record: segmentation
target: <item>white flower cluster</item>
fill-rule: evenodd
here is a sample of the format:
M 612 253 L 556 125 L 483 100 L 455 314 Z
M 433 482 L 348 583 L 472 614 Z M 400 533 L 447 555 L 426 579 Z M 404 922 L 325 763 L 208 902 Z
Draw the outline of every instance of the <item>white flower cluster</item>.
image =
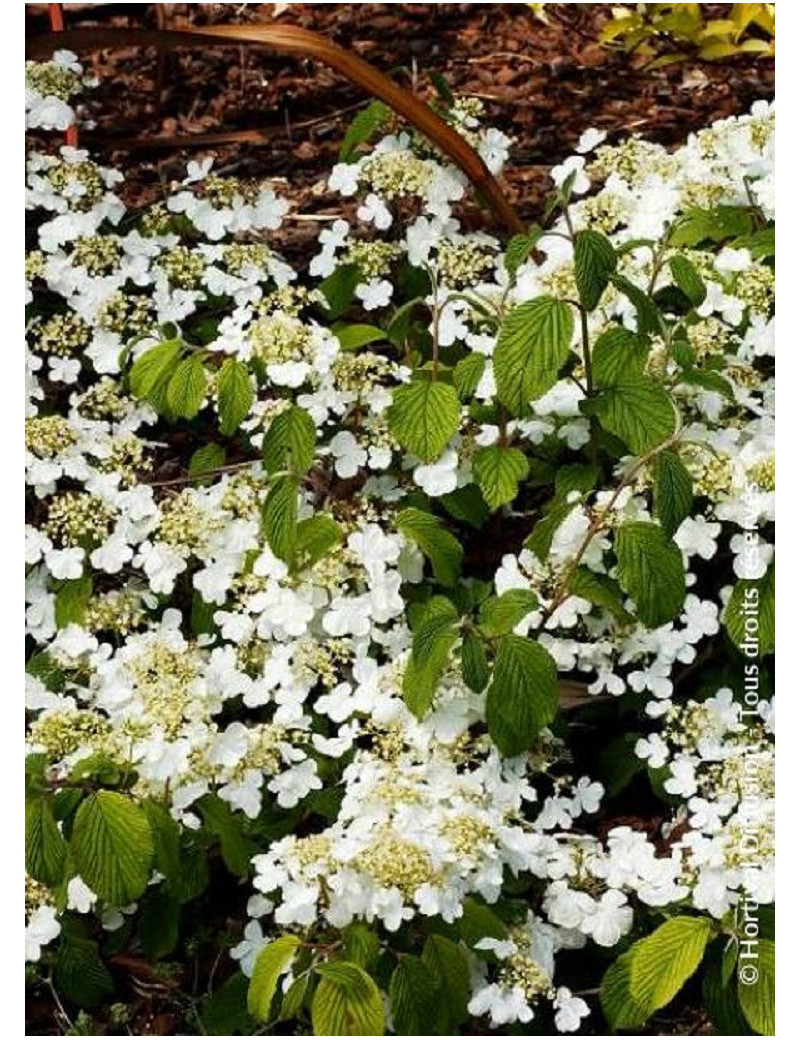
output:
M 682 902 L 721 918 L 744 893 L 763 904 L 772 900 L 771 704 L 761 697 L 749 725 L 730 689 L 672 699 L 680 680 L 715 637 L 736 578 L 764 579 L 773 561 L 768 535 L 774 516 L 773 386 L 763 363 L 773 351 L 773 272 L 756 250 L 736 246 L 691 252 L 708 290 L 694 320 L 654 338 L 645 364 L 674 389 L 684 422 L 674 447 L 694 479 L 696 504 L 674 536 L 688 570 L 687 596 L 675 622 L 648 629 L 629 602 L 557 592 L 576 555 L 597 586 L 614 578 L 613 533 L 624 522 L 653 520 L 652 476 L 643 467 L 621 492 L 612 490 L 632 460 L 623 458 L 609 487 L 589 491 L 566 466 L 567 506 L 547 546 L 504 554 L 493 578 L 497 594 L 531 589 L 539 603 L 514 631 L 535 636 L 565 675 L 584 677 L 590 694 L 639 694 L 646 734 L 636 743 L 634 768 L 647 766 L 676 804 L 673 820 L 655 837 L 625 825 L 611 827 L 602 840 L 572 826 L 600 809 L 603 787 L 570 767 L 568 748 L 547 729 L 528 753 L 504 759 L 486 734 L 485 697 L 464 685 L 457 640 L 428 713 L 419 721 L 403 702 L 403 674 L 413 642 L 406 607 L 422 590 L 424 555 L 394 520 L 405 499 L 442 498 L 474 484 L 476 450 L 509 438 L 530 454 L 580 450 L 591 440 L 581 381 L 566 377 L 533 403 L 532 416 L 498 427 L 479 406 L 495 400 L 496 317 L 539 295 L 575 296 L 574 258 L 566 218 L 560 217 L 511 279 L 496 238 L 463 231 L 451 208 L 464 194 L 464 178 L 413 135 L 398 133 L 333 172 L 330 187 L 361 198 L 356 223 L 338 220 L 319 237 L 319 251 L 302 280 L 267 242 L 290 208 L 266 186 L 216 176 L 209 162 L 195 164 L 164 203 L 130 215 L 114 190 L 123 178 L 70 147 L 28 156 L 27 200 L 39 241 L 25 260 L 29 292 L 26 478 L 31 491 L 27 547 L 27 632 L 35 647 L 28 679 L 28 751 L 44 756 L 56 786 L 87 758 L 101 758 L 135 774 L 133 797 L 156 796 L 190 830 L 202 824 L 195 804 L 211 791 L 248 819 L 298 806 L 316 792 L 334 793 L 334 809 L 302 831 L 273 841 L 255 857 L 249 926 L 234 954 L 249 974 L 258 951 L 284 927 L 309 932 L 377 921 L 388 938 L 411 920 L 459 921 L 468 896 L 494 905 L 509 877 L 535 878 L 541 904 L 503 940 L 484 938 L 472 947 L 474 1015 L 490 1014 L 493 1026 L 531 1020 L 541 999 L 550 1002 L 559 1031 L 576 1031 L 588 1005 L 556 982 L 555 952 L 592 942 L 609 949 L 631 930 L 636 909 Z M 758 104 L 751 115 L 719 122 L 673 153 L 635 138 L 610 148 L 594 133 L 552 176 L 574 194 L 568 211 L 575 226 L 600 228 L 623 253 L 619 273 L 650 293 L 669 288 L 667 228 L 702 206 L 756 204 L 772 215 L 773 109 Z M 403 271 L 429 276 L 427 333 L 441 351 L 454 346 L 481 360 L 474 407 L 463 406 L 459 430 L 432 463 L 403 452 L 388 425 L 393 392 L 412 378 L 405 336 L 368 338 L 357 351 L 327 318 L 326 284 L 344 268 L 355 269 L 351 292 L 371 321 L 386 320 Z M 221 371 L 230 358 L 245 365 L 252 398 L 233 461 L 186 477 L 162 414 L 132 393 L 129 363 L 169 340 L 181 344 L 176 357 L 201 357 L 208 375 L 201 410 L 207 419 L 219 410 Z M 294 500 L 299 527 L 326 513 L 341 536 L 332 552 L 318 554 L 308 545 L 291 566 L 271 549 L 262 522 L 270 475 L 256 455 L 275 421 L 292 405 L 305 410 L 316 431 L 314 461 Z M 34 961 L 58 933 L 57 912 L 32 881 L 27 956 Z M 631 295 L 612 285 L 588 319 L 592 343 L 611 324 L 636 328 Z M 454 120 L 496 170 L 510 143 L 497 131 L 481 131 L 468 104 Z M 64 121 L 39 77 L 29 85 L 29 117 L 43 127 Z M 78 877 L 70 880 L 70 907 L 88 913 L 97 902 Z M 54 63 L 78 77 L 70 56 Z M 708 562 L 727 562 L 708 580 Z M 576 338 L 574 372 L 584 364 Z

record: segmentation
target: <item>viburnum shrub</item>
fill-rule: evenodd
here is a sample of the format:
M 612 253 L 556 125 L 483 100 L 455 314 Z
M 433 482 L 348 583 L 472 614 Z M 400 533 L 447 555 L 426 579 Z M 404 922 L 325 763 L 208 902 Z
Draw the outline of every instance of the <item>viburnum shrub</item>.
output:
M 551 174 L 556 188 L 543 224 L 505 242 L 459 223 L 467 180 L 428 143 L 375 104 L 358 120 L 328 181 L 354 215 L 326 223 L 307 265 L 295 270 L 273 245 L 290 206 L 264 184 L 218 175 L 206 159 L 144 211 L 128 211 L 116 193 L 124 175 L 58 143 L 28 155 L 27 352 L 27 809 L 26 958 L 31 986 L 50 985 L 64 1008 L 122 1029 L 137 998 L 123 968 L 147 962 L 199 1034 L 383 1035 L 639 1031 L 683 989 L 723 1034 L 773 1033 L 773 340 L 773 107 L 764 103 L 697 133 L 674 152 L 635 136 L 610 145 L 593 129 Z M 27 68 L 29 125 L 58 128 L 82 74 L 71 53 Z M 484 125 L 475 99 L 450 99 L 445 117 L 498 172 L 511 142 Z

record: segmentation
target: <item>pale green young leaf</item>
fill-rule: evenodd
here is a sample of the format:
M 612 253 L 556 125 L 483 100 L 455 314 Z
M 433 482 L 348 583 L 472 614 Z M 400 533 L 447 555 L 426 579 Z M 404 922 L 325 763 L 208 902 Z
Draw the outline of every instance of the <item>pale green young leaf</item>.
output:
M 423 379 L 399 386 L 393 391 L 393 400 L 387 412 L 387 416 L 390 428 L 403 448 L 423 461 L 429 463 L 437 460 L 459 426 L 461 410 L 456 389 L 448 384 Z
M 758 972 L 756 980 L 749 984 L 745 983 L 743 975 L 739 975 L 738 990 L 739 1002 L 742 1011 L 749 1025 L 756 1033 L 766 1036 L 775 1036 L 775 946 L 772 940 L 758 938 L 757 959 L 747 962 L 742 959 L 741 964 L 749 963 L 754 964 Z
M 775 651 L 775 570 L 773 562 L 761 579 L 740 579 L 734 587 L 723 616 L 723 624 L 732 642 L 749 655 L 756 652 L 759 657 Z
M 207 381 L 207 375 L 201 359 L 196 353 L 181 360 L 170 377 L 166 392 L 166 403 L 169 410 L 177 418 L 193 419 L 199 412 L 205 397 Z
M 496 509 L 503 505 L 511 502 L 517 495 L 520 483 L 527 476 L 529 467 L 527 458 L 523 452 L 517 448 L 492 445 L 478 449 L 473 458 L 473 470 L 476 481 L 490 509 Z
M 320 978 L 311 1006 L 312 1027 L 316 1036 L 381 1036 L 386 1031 L 383 1004 L 380 992 L 372 978 L 359 965 L 336 961 L 318 965 L 315 969 Z
M 316 441 L 316 427 L 312 418 L 305 410 L 295 405 L 291 405 L 274 417 L 263 439 L 262 450 L 265 466 L 270 474 L 288 470 L 297 475 L 301 475 L 308 471 L 313 464 Z
M 538 598 L 531 589 L 508 589 L 498 597 L 490 597 L 481 604 L 479 615 L 479 623 L 482 633 L 489 637 L 495 637 L 508 634 L 529 614 L 536 610 L 539 604 Z
M 493 359 L 493 365 L 499 400 L 515 415 L 522 415 L 530 403 L 545 394 L 556 382 L 560 368 L 567 360 L 574 327 L 572 312 L 566 303 L 549 296 L 543 296 L 517 306 L 507 316 L 502 323 Z
M 344 535 L 342 528 L 332 517 L 324 513 L 320 513 L 298 522 L 296 549 L 298 566 L 312 566 L 343 541 Z
M 148 350 L 138 357 L 131 367 L 129 378 L 130 389 L 134 397 L 148 400 L 158 412 L 162 411 L 166 403 L 166 391 L 172 374 L 182 353 L 182 343 L 178 340 L 168 340 Z
M 130 798 L 118 792 L 100 790 L 86 797 L 77 811 L 70 843 L 70 849 L 78 872 L 89 887 L 103 900 L 116 907 L 125 906 L 139 897 L 145 889 L 149 880 L 154 858 L 154 845 L 151 829 L 145 811 Z
M 288 934 L 282 936 L 270 943 L 259 953 L 254 966 L 248 989 L 247 1002 L 249 1012 L 258 1022 L 265 1022 L 269 1020 L 272 1001 L 276 992 L 279 978 L 289 970 L 300 943 L 300 937 Z
M 218 400 L 217 404 L 221 433 L 225 436 L 231 436 L 239 427 L 249 413 L 254 401 L 254 393 L 248 369 L 242 362 L 235 358 L 228 358 L 220 370 L 217 384 Z

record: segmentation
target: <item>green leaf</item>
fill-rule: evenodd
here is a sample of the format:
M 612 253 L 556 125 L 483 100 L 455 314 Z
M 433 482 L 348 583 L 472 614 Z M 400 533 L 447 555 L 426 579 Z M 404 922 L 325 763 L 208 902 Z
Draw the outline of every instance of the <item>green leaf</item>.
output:
M 589 230 L 577 231 L 574 243 L 574 257 L 575 279 L 581 304 L 588 311 L 592 311 L 597 307 L 610 279 L 616 268 L 617 260 L 615 249 L 609 240 L 599 232 Z
M 517 635 L 505 635 L 500 641 L 495 659 L 493 677 L 486 698 L 486 717 L 490 736 L 502 754 L 511 757 L 522 753 L 531 746 L 541 729 L 554 719 L 558 707 L 557 672 L 554 660 L 545 648 L 532 640 Z
M 315 966 L 320 979 L 312 1001 L 311 1012 L 314 1036 L 382 1036 L 385 1030 L 384 1011 L 380 992 L 372 978 L 357 965 L 345 962 L 332 962 Z
M 138 898 L 147 887 L 154 860 L 154 846 L 152 834 L 145 811 L 128 797 L 117 792 L 101 790 L 90 795 L 80 806 L 76 815 L 70 846 L 77 870 L 88 886 L 103 900 L 117 907 L 125 906 Z
M 312 418 L 305 410 L 295 405 L 291 405 L 273 419 L 263 439 L 262 450 L 265 465 L 269 474 L 288 470 L 297 475 L 301 475 L 307 472 L 313 464 L 314 460 L 316 440 L 316 427 Z
M 654 510 L 667 536 L 671 538 L 683 521 L 690 513 L 694 498 L 692 478 L 679 456 L 674 451 L 664 450 L 657 454 L 654 465 Z
M 381 947 L 381 942 L 376 932 L 363 922 L 354 922 L 344 932 L 343 953 L 346 960 L 365 968 L 369 967 L 380 957 Z
M 55 598 L 55 619 L 57 628 L 62 629 L 72 623 L 82 625 L 88 604 L 93 592 L 93 583 L 91 574 L 85 574 L 79 578 L 65 581 L 60 585 Z
M 592 372 L 595 385 L 599 387 L 608 387 L 629 381 L 636 381 L 642 376 L 645 364 L 649 354 L 649 345 L 647 341 L 631 331 L 620 326 L 610 326 L 601 333 L 594 345 L 591 356 Z
M 141 908 L 138 921 L 138 933 L 144 955 L 149 960 L 154 962 L 170 954 L 178 945 L 181 908 L 181 904 L 164 889 L 158 889 L 147 893 Z
M 473 470 L 478 485 L 489 507 L 495 509 L 514 500 L 518 492 L 519 484 L 528 474 L 528 461 L 524 453 L 516 448 L 493 445 L 478 449 L 473 459 Z
M 587 414 L 596 416 L 604 429 L 620 438 L 633 453 L 642 454 L 665 441 L 674 434 L 676 427 L 676 412 L 669 395 L 663 387 L 651 380 L 639 379 L 616 384 L 601 391 L 599 396 L 582 401 L 582 410 Z
M 284 476 L 276 480 L 270 490 L 264 503 L 262 521 L 264 534 L 274 555 L 285 562 L 291 563 L 295 552 L 297 535 L 298 491 L 294 477 Z
M 365 345 L 386 340 L 387 336 L 383 329 L 365 324 L 338 325 L 332 329 L 339 342 L 340 348 L 345 351 L 354 351 Z
M 225 450 L 220 444 L 210 443 L 199 447 L 190 457 L 188 469 L 189 476 L 194 478 L 196 483 L 209 483 L 209 477 L 199 480 L 202 475 L 221 468 L 225 462 Z
M 216 795 L 206 794 L 197 803 L 202 815 L 205 826 L 219 838 L 221 851 L 225 865 L 232 874 L 245 878 L 249 872 L 251 858 L 255 852 L 252 842 L 242 831 L 242 814 L 233 812 L 227 803 Z
M 54 818 L 49 800 L 45 798 L 37 798 L 26 801 L 25 814 L 25 860 L 26 872 L 36 880 L 51 887 L 58 885 L 63 879 L 65 862 L 67 855 L 67 844 Z
M 168 883 L 177 881 L 182 873 L 182 865 L 180 847 L 180 829 L 165 804 L 149 797 L 142 804 L 153 838 L 155 856 L 154 867 L 166 878 Z
M 453 382 L 459 397 L 462 401 L 466 401 L 473 396 L 485 371 L 486 363 L 486 358 L 478 353 L 471 353 L 457 362 L 453 372 Z
M 476 530 L 480 530 L 490 515 L 490 511 L 476 484 L 470 483 L 448 494 L 441 496 L 438 500 L 444 509 L 455 519 L 468 524 Z
M 229 1036 L 243 1035 L 248 1036 L 255 1035 L 254 1031 L 256 1024 L 247 1011 L 247 996 L 249 981 L 242 972 L 237 971 L 207 997 L 203 1001 L 200 1014 L 204 1035 Z
M 398 513 L 395 519 L 396 528 L 408 538 L 413 541 L 430 561 L 437 581 L 446 586 L 451 586 L 455 584 L 460 573 L 463 551 L 460 543 L 450 532 L 446 530 L 439 519 L 434 515 L 415 508 L 408 508 Z
M 758 939 L 757 959 L 744 961 L 739 953 L 739 972 L 738 991 L 739 1001 L 743 1014 L 751 1028 L 760 1035 L 775 1036 L 775 951 L 774 942 L 764 939 Z M 757 968 L 757 979 L 749 985 L 744 982 L 742 968 L 746 963 Z
M 431 1024 L 436 1021 L 439 1008 L 439 987 L 426 964 L 419 958 L 409 955 L 401 955 L 399 962 L 392 975 L 389 985 L 389 997 L 395 1034 L 399 1035 L 420 1036 L 430 1035 Z
M 571 311 L 567 304 L 552 297 L 543 296 L 515 307 L 502 323 L 493 359 L 494 372 L 499 400 L 515 415 L 522 415 L 529 403 L 544 395 L 557 381 L 559 371 L 569 356 L 574 323 Z
M 473 897 L 467 897 L 463 903 L 463 912 L 458 921 L 459 931 L 462 939 L 467 946 L 472 947 L 482 939 L 486 937 L 502 940 L 507 938 L 508 929 L 501 919 L 487 906 Z M 475 951 L 477 956 L 486 956 L 486 951 Z
M 509 589 L 498 597 L 492 597 L 482 602 L 479 613 L 479 621 L 481 632 L 490 638 L 508 634 L 529 614 L 537 609 L 539 604 L 538 597 L 530 589 Z
M 382 101 L 374 100 L 356 114 L 346 131 L 340 147 L 339 156 L 339 162 L 349 162 L 353 160 L 358 146 L 369 141 L 383 129 L 391 115 L 391 111 Z
M 296 552 L 299 565 L 304 566 L 312 566 L 343 541 L 344 533 L 340 525 L 331 517 L 323 513 L 301 520 L 297 527 L 297 535 Z
M 541 228 L 535 226 L 527 232 L 513 235 L 509 242 L 504 255 L 504 265 L 512 283 L 514 283 L 518 270 L 535 249 L 537 244 L 543 233 Z
M 741 579 L 736 584 L 724 612 L 723 623 L 733 643 L 749 656 L 756 652 L 760 656 L 775 652 L 775 571 L 773 562 L 761 579 Z
M 103 1002 L 114 989 L 113 980 L 100 958 L 97 943 L 82 934 L 76 929 L 66 929 L 59 947 L 54 974 L 54 981 L 58 992 L 69 1000 L 82 1007 L 94 1007 Z
M 465 954 L 457 944 L 440 935 L 431 935 L 427 940 L 422 953 L 422 961 L 438 984 L 440 995 L 440 1024 L 445 1027 L 440 1030 L 445 1035 L 452 1034 L 468 1017 L 467 1006 L 470 992 L 469 967 Z
M 181 361 L 174 370 L 166 389 L 166 405 L 176 417 L 191 419 L 197 415 L 205 397 L 207 378 L 206 371 L 198 354 L 192 354 Z
M 582 598 L 596 606 L 607 609 L 616 619 L 623 623 L 630 623 L 634 620 L 631 614 L 624 608 L 623 595 L 617 582 L 605 575 L 597 573 L 582 565 L 574 573 L 569 582 L 569 591 L 573 594 Z
M 675 255 L 669 259 L 670 270 L 674 281 L 678 288 L 682 291 L 693 307 L 699 307 L 704 301 L 707 294 L 705 284 L 693 264 L 685 257 L 681 255 Z
M 159 413 L 163 411 L 166 404 L 167 387 L 182 352 L 182 344 L 180 340 L 168 340 L 150 349 L 141 355 L 133 364 L 130 371 L 129 380 L 130 389 L 134 397 L 148 400 Z
M 390 428 L 403 448 L 428 464 L 439 458 L 448 443 L 459 427 L 461 408 L 455 388 L 448 384 L 422 379 L 395 388 L 392 403 L 386 413 Z
M 660 314 L 658 308 L 651 298 L 641 289 L 628 279 L 618 274 L 614 274 L 611 279 L 612 284 L 632 302 L 637 312 L 637 331 L 641 334 L 658 333 L 660 326 Z
M 712 922 L 709 918 L 682 916 L 667 921 L 648 936 L 638 941 L 608 969 L 601 984 L 600 1000 L 608 1022 L 615 1030 L 639 1029 L 653 1013 L 667 1005 L 677 994 L 701 963 L 712 929 Z
M 220 422 L 221 433 L 225 436 L 231 436 L 249 414 L 254 400 L 254 393 L 248 369 L 242 362 L 235 358 L 228 358 L 220 369 L 217 386 L 218 397 L 217 406 Z
M 480 693 L 485 689 L 490 677 L 490 672 L 486 650 L 482 641 L 474 632 L 467 632 L 463 638 L 461 648 L 461 660 L 463 680 L 473 692 Z
M 532 531 L 525 541 L 525 547 L 534 552 L 541 562 L 545 562 L 549 554 L 553 539 L 557 530 L 578 505 L 576 501 L 568 502 L 558 501 L 551 504 L 549 509 L 534 527 Z
M 411 655 L 405 671 L 403 683 L 403 699 L 417 718 L 422 718 L 434 699 L 439 679 L 449 659 L 450 651 L 457 638 L 458 613 L 452 603 L 443 597 L 437 595 L 429 601 L 421 618 L 414 630 Z
M 317 285 L 327 304 L 327 317 L 331 320 L 339 318 L 346 312 L 354 299 L 356 286 L 364 279 L 360 270 L 355 264 L 343 264 Z
M 247 1006 L 250 1014 L 259 1022 L 267 1022 L 270 1016 L 270 1009 L 280 976 L 289 970 L 301 941 L 299 937 L 294 935 L 283 935 L 265 947 L 258 956 L 255 963 L 247 994 Z
M 662 528 L 655 524 L 644 522 L 632 522 L 621 525 L 616 533 L 615 548 L 618 564 L 618 581 L 635 603 L 641 621 L 650 628 L 656 628 L 674 619 L 683 606 L 686 590 L 684 566 L 681 551 L 666 535 Z

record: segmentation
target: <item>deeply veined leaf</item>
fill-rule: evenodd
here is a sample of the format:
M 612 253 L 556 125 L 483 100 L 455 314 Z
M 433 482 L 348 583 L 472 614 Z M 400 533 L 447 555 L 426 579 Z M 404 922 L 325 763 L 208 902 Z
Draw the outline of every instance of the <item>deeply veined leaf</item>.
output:
M 314 968 L 320 979 L 312 1001 L 311 1014 L 314 1034 L 318 1036 L 382 1036 L 385 1030 L 384 1010 L 380 992 L 371 977 L 358 965 L 345 962 L 330 962 Z
M 676 427 L 676 413 L 670 397 L 664 388 L 652 380 L 640 379 L 626 381 L 604 389 L 595 397 L 582 401 L 582 410 L 587 414 L 596 416 L 603 428 L 622 440 L 633 453 L 642 454 L 665 441 L 674 434 Z
M 57 885 L 62 881 L 67 853 L 67 844 L 53 816 L 50 802 L 44 797 L 28 800 L 25 809 L 25 862 L 26 872 L 34 879 L 52 887 Z
M 775 945 L 771 940 L 758 938 L 757 958 L 749 963 L 755 965 L 758 974 L 755 980 L 747 984 L 743 972 L 739 973 L 738 992 L 741 1009 L 750 1027 L 758 1033 L 765 1036 L 775 1036 Z M 749 962 L 741 960 L 741 965 Z
M 527 232 L 514 235 L 509 242 L 504 255 L 504 266 L 513 284 L 519 269 L 534 250 L 543 233 L 541 228 L 536 226 Z
M 461 411 L 458 395 L 454 387 L 444 383 L 425 379 L 412 382 L 395 388 L 392 402 L 387 413 L 390 428 L 403 448 L 425 462 L 432 462 L 439 458 L 447 444 L 458 429 Z
M 297 528 L 296 552 L 299 566 L 312 566 L 330 552 L 333 548 L 341 543 L 344 537 L 344 533 L 340 525 L 331 517 L 323 512 L 300 521 Z
M 421 959 L 410 955 L 401 955 L 399 962 L 392 975 L 389 985 L 389 997 L 395 1034 L 399 1035 L 420 1036 L 429 1035 L 431 1027 L 437 1016 L 439 987 L 436 979 Z
M 182 343 L 178 340 L 168 340 L 144 352 L 132 365 L 129 376 L 129 386 L 134 397 L 148 400 L 158 412 L 162 412 L 166 404 L 166 396 L 168 384 L 182 352 Z
M 93 1007 L 103 1002 L 115 988 L 110 974 L 100 958 L 98 947 L 96 942 L 74 929 L 67 929 L 59 946 L 54 973 L 54 980 L 59 993 L 79 1005 L 85 1007 Z
M 493 445 L 478 449 L 473 459 L 473 470 L 476 481 L 488 505 L 494 509 L 511 502 L 517 495 L 520 483 L 527 476 L 529 467 L 527 458 L 523 452 L 517 448 Z
M 284 476 L 277 479 L 271 487 L 264 504 L 262 516 L 263 530 L 272 551 L 278 558 L 288 563 L 293 560 L 297 538 L 298 490 L 294 477 Z
M 591 230 L 581 230 L 575 235 L 574 252 L 575 279 L 581 303 L 586 310 L 591 311 L 597 307 L 617 264 L 617 257 L 614 247 L 605 235 Z
M 608 387 L 631 380 L 635 381 L 641 377 L 649 352 L 649 346 L 647 340 L 628 329 L 613 325 L 604 330 L 597 339 L 592 350 L 591 360 L 594 383 L 599 387 Z
M 461 650 L 461 662 L 463 679 L 466 684 L 473 692 L 480 693 L 485 689 L 490 677 L 490 670 L 486 650 L 483 642 L 480 637 L 473 632 L 467 632 L 462 639 Z
M 479 615 L 480 630 L 487 636 L 494 637 L 508 634 L 529 614 L 536 610 L 539 604 L 538 598 L 531 589 L 508 589 L 498 597 L 490 597 L 481 604 Z
M 430 561 L 437 581 L 446 586 L 454 586 L 460 572 L 463 550 L 460 543 L 443 525 L 440 519 L 434 515 L 415 508 L 408 508 L 398 513 L 395 519 L 396 528 L 414 542 Z
M 436 693 L 436 687 L 449 658 L 450 651 L 456 640 L 458 614 L 452 603 L 442 596 L 432 598 L 426 606 L 424 614 L 414 630 L 411 656 L 406 667 L 403 683 L 403 699 L 417 718 L 422 718 L 429 707 Z
M 687 298 L 693 307 L 701 306 L 706 297 L 707 291 L 703 281 L 693 264 L 684 256 L 677 254 L 670 258 L 669 265 L 674 282 Z
M 694 498 L 692 478 L 679 456 L 674 451 L 664 450 L 657 454 L 654 465 L 654 510 L 668 537 L 672 537 L 682 522 L 690 513 Z
M 347 351 L 354 351 L 365 345 L 386 340 L 387 336 L 385 331 L 377 327 L 364 324 L 352 324 L 350 325 L 340 325 L 332 330 L 338 340 L 341 349 Z
M 154 844 L 149 822 L 144 810 L 125 795 L 114 791 L 100 790 L 88 796 L 81 804 L 76 815 L 70 845 L 70 849 L 78 872 L 89 887 L 103 900 L 116 907 L 125 906 L 139 897 L 145 889 L 149 880 L 154 858 Z
M 601 986 L 600 997 L 606 1018 L 614 1029 L 638 1029 L 655 1012 L 669 1003 L 699 967 L 712 931 L 712 922 L 709 918 L 682 916 L 667 921 L 649 935 L 638 941 L 607 970 Z
M 254 393 L 248 369 L 242 362 L 235 358 L 228 358 L 220 370 L 217 383 L 218 400 L 217 404 L 220 422 L 220 430 L 224 436 L 230 436 L 237 430 L 244 419 L 248 416 L 254 400 Z
M 556 382 L 559 370 L 568 358 L 574 323 L 570 307 L 565 303 L 550 296 L 543 296 L 515 307 L 502 323 L 493 359 L 493 365 L 499 400 L 515 415 L 522 415 L 529 404 L 545 394 Z
M 202 476 L 222 467 L 225 462 L 225 450 L 221 445 L 214 443 L 208 443 L 194 451 L 189 461 L 188 470 L 189 476 L 195 478 L 195 482 L 202 483 L 204 479 L 207 483 L 209 478 Z
M 683 606 L 686 589 L 685 573 L 681 551 L 676 544 L 668 539 L 663 529 L 655 524 L 644 522 L 630 522 L 618 527 L 614 546 L 617 557 L 619 583 L 635 603 L 642 622 L 650 628 L 656 628 L 674 619 Z
M 316 427 L 312 418 L 305 410 L 295 405 L 291 405 L 274 417 L 263 439 L 262 450 L 265 466 L 270 474 L 286 470 L 298 475 L 304 474 L 313 465 L 316 441 Z
M 473 396 L 485 371 L 486 359 L 483 355 L 476 353 L 470 353 L 457 363 L 453 371 L 453 382 L 461 401 L 467 400 Z
M 542 728 L 552 721 L 558 708 L 557 673 L 555 661 L 544 647 L 530 639 L 514 635 L 506 635 L 500 640 L 495 660 L 492 681 L 486 695 L 486 717 L 490 736 L 503 755 L 512 756 L 520 754 L 529 748 Z
M 204 400 L 207 382 L 207 377 L 201 358 L 195 353 L 180 361 L 169 380 L 166 392 L 166 403 L 171 413 L 177 417 L 192 419 L 197 415 Z
M 457 944 L 441 935 L 430 935 L 423 948 L 422 961 L 438 984 L 440 995 L 440 1034 L 449 1035 L 468 1017 L 467 1006 L 470 990 L 469 966 L 465 954 Z
M 300 937 L 286 934 L 280 937 L 267 945 L 259 954 L 256 960 L 248 989 L 247 1004 L 249 1012 L 257 1021 L 265 1022 L 269 1019 L 271 1006 L 280 976 L 289 970 L 300 943 Z

